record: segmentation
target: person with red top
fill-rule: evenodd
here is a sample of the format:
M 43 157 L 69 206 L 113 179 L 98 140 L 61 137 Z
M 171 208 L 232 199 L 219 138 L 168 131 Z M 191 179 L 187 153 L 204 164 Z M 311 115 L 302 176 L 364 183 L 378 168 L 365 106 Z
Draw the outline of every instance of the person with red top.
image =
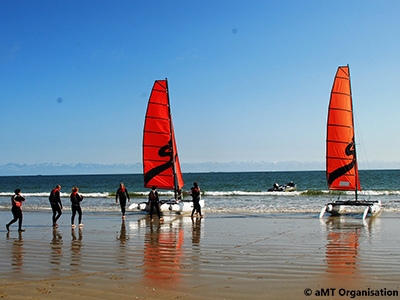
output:
M 7 225 L 6 223 L 6 228 L 8 232 L 10 231 L 9 226 L 10 228 L 10 225 L 18 221 L 18 231 L 21 232 L 25 231 L 22 227 L 23 214 L 22 213 L 22 202 L 26 199 L 20 194 L 21 190 L 20 189 L 16 189 L 14 194 L 11 199 L 12 206 L 11 210 L 14 218 Z
M 53 214 L 52 217 L 53 227 L 56 228 L 58 227 L 57 222 L 57 221 L 60 217 L 62 214 L 62 210 L 63 208 L 60 195 L 61 186 L 59 185 L 57 185 L 51 192 L 49 198 L 49 202 L 50 202 Z
M 119 198 L 122 215 L 122 219 L 125 219 L 126 202 L 127 198 L 129 203 L 130 202 L 130 198 L 127 190 L 123 183 L 121 182 L 119 187 L 116 193 L 116 203 L 118 203 L 118 198 Z
M 74 228 L 75 228 L 74 220 L 75 218 L 76 213 L 78 212 L 79 227 L 83 227 L 82 220 L 82 212 L 81 208 L 80 203 L 83 199 L 83 196 L 78 193 L 79 189 L 78 187 L 73 187 L 70 195 L 71 207 L 72 212 L 71 221 L 71 227 Z

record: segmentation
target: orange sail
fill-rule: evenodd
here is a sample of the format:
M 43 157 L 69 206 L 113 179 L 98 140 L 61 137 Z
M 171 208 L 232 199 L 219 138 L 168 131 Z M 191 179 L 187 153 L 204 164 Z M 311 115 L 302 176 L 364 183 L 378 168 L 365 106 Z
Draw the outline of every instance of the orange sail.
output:
M 328 111 L 326 149 L 326 171 L 328 186 L 330 190 L 361 190 L 358 173 L 354 132 L 353 110 L 349 66 L 343 66 L 338 68 L 332 88 L 330 102 Z
M 144 186 L 148 188 L 155 186 L 161 189 L 174 190 L 176 195 L 178 190 L 182 188 L 184 184 L 178 156 L 170 108 L 168 89 L 168 84 L 167 80 L 156 80 L 150 95 L 145 119 L 143 137 L 143 164 Z

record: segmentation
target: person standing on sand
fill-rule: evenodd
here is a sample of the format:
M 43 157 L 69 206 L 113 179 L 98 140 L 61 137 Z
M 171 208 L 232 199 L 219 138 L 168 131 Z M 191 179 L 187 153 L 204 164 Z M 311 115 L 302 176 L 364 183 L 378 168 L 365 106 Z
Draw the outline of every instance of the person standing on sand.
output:
M 14 218 L 7 224 L 6 223 L 6 228 L 8 232 L 10 231 L 9 226 L 17 221 L 18 221 L 18 231 L 21 232 L 25 231 L 22 227 L 23 214 L 22 211 L 22 202 L 26 199 L 20 194 L 21 190 L 20 189 L 16 189 L 14 194 L 11 199 L 12 206 L 11 210 Z
M 62 214 L 62 210 L 63 208 L 60 195 L 61 186 L 59 185 L 57 185 L 51 192 L 49 198 L 53 214 L 52 217 L 53 227 L 56 228 L 58 227 L 57 222 L 57 221 L 60 217 Z
M 177 200 L 180 200 L 178 201 L 183 200 L 183 196 L 182 189 L 179 189 L 177 195 Z
M 78 212 L 79 218 L 78 216 L 79 223 L 79 227 L 83 227 L 82 220 L 82 211 L 80 206 L 80 202 L 83 200 L 83 196 L 78 193 L 79 189 L 79 188 L 75 186 L 75 187 L 72 188 L 72 191 L 70 197 L 72 214 L 71 219 L 71 227 L 74 228 L 75 228 L 74 220 L 75 218 L 76 213 Z
M 153 221 L 153 209 L 155 209 L 159 219 L 161 222 L 163 219 L 162 217 L 161 219 L 159 204 L 159 200 L 158 193 L 156 190 L 156 186 L 153 186 L 152 189 L 149 194 L 149 200 L 148 204 L 150 207 L 150 218 L 152 223 Z
M 193 209 L 191 215 L 192 219 L 193 218 L 195 211 L 197 216 L 197 212 L 202 218 L 200 202 L 200 187 L 199 187 L 197 182 L 194 182 L 193 185 L 194 185 L 191 189 L 190 193 L 192 197 L 193 205 Z
M 118 198 L 119 198 L 122 215 L 122 219 L 124 220 L 125 218 L 125 214 L 126 202 L 127 198 L 129 203 L 130 202 L 130 198 L 127 190 L 123 183 L 121 182 L 119 187 L 116 193 L 116 203 L 118 203 Z

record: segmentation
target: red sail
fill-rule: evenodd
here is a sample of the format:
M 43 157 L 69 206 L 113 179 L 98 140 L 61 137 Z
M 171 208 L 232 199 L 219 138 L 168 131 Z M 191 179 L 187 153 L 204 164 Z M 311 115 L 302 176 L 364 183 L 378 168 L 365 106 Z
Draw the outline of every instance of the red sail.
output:
M 168 94 L 168 84 L 167 80 L 157 80 L 154 84 L 149 100 L 145 119 L 143 137 L 143 164 L 144 186 L 148 188 L 155 186 L 161 189 L 174 190 L 176 191 L 182 188 L 184 184 L 180 166 L 173 127 Z
M 344 66 L 338 68 L 332 88 L 330 102 L 328 111 L 327 128 L 326 153 L 326 171 L 328 186 L 331 190 L 361 190 L 359 179 L 355 145 L 353 113 L 349 66 Z

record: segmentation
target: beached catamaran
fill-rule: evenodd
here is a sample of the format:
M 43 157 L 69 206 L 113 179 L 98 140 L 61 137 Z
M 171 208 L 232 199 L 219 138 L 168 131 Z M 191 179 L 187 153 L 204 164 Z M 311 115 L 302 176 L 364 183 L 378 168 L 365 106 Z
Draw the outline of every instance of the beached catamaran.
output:
M 339 215 L 347 213 L 363 213 L 363 220 L 368 215 L 374 216 L 381 211 L 381 201 L 358 200 L 358 191 L 361 191 L 356 152 L 356 147 L 354 129 L 353 108 L 349 66 L 340 66 L 337 71 L 332 88 L 328 112 L 327 127 L 326 150 L 326 173 L 329 190 L 348 191 L 355 191 L 355 198 L 351 200 L 337 200 L 326 204 L 321 211 L 319 217 L 322 218 L 325 212 L 335 215 Z
M 171 113 L 167 79 L 163 80 L 156 80 L 151 91 L 146 114 L 145 119 L 143 135 L 143 165 L 144 185 L 147 189 L 155 186 L 159 189 L 170 190 L 174 190 L 174 199 L 160 200 L 160 211 L 169 211 L 182 213 L 192 211 L 193 207 L 192 200 L 188 201 L 179 199 L 179 193 L 184 185 L 184 182 L 179 161 Z M 145 211 L 149 211 L 148 203 L 144 202 L 137 205 L 137 209 Z M 201 200 L 201 206 L 204 207 L 204 200 Z

